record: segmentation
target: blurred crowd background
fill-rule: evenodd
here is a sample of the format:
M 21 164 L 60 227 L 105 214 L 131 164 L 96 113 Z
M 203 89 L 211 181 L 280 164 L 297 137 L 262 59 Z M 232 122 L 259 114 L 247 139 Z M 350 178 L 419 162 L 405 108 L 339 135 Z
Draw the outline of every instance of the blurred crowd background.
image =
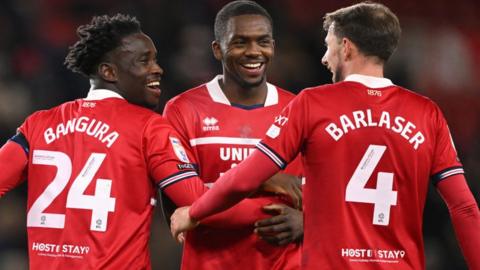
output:
M 213 36 L 213 25 L 215 14 L 228 0 L 138 0 L 134 1 L 116 0 L 0 0 L 0 139 L 4 143 L 31 112 L 57 105 L 65 101 L 86 96 L 89 87 L 88 80 L 67 70 L 63 64 L 68 47 L 76 41 L 76 26 L 89 22 L 93 15 L 112 14 L 119 12 L 135 15 L 141 21 L 144 31 L 152 37 L 158 50 L 158 61 L 165 71 L 161 84 L 162 100 L 160 107 L 170 98 L 185 90 L 210 80 L 221 71 L 221 65 L 213 58 L 210 47 Z M 403 31 L 400 47 L 387 66 L 386 75 L 396 84 L 429 96 L 441 106 L 447 119 L 471 188 L 478 202 L 480 198 L 480 64 L 480 2 L 473 0 L 423 0 L 382 1 L 399 16 Z M 276 55 L 268 75 L 270 82 L 296 93 L 307 87 L 331 82 L 331 75 L 320 63 L 325 50 L 322 18 L 325 13 L 355 2 L 344 0 L 258 0 L 271 14 L 274 20 L 274 35 L 276 42 Z M 467 269 L 455 240 L 447 209 L 439 196 L 432 187 L 428 198 L 424 223 L 426 262 L 428 270 Z M 27 185 L 23 184 L 0 200 L 0 270 L 17 270 L 28 269 L 28 260 L 25 222 Z M 157 211 L 154 219 L 151 243 L 153 269 L 178 269 L 182 247 L 174 243 L 168 233 L 161 212 Z

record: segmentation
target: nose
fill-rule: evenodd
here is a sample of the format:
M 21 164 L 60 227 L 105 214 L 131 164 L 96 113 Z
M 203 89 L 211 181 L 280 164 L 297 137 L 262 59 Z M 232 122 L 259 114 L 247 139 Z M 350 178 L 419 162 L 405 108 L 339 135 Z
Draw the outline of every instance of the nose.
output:
M 321 60 L 321 61 L 324 66 L 328 66 L 328 62 L 326 57 L 326 53 L 325 53 Z
M 262 54 L 260 47 L 257 42 L 249 42 L 246 49 L 245 54 L 248 56 L 258 56 Z
M 157 62 L 154 62 L 154 63 L 152 67 L 152 73 L 163 75 L 164 71 Z

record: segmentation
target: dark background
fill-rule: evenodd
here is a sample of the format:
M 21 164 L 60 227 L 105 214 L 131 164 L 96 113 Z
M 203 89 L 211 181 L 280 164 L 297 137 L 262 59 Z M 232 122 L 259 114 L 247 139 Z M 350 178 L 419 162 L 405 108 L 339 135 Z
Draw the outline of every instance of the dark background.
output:
M 113 14 L 119 12 L 135 15 L 142 23 L 144 32 L 151 36 L 158 48 L 158 61 L 165 71 L 162 81 L 162 104 L 175 95 L 189 88 L 210 80 L 221 71 L 221 65 L 213 58 L 210 47 L 213 36 L 213 22 L 216 13 L 228 0 L 174 0 L 139 0 L 133 1 L 107 0 L 0 0 L 0 139 L 5 142 L 29 114 L 36 110 L 48 108 L 68 100 L 85 96 L 89 87 L 88 80 L 67 70 L 62 64 L 68 47 L 76 41 L 75 28 L 90 21 L 92 15 Z M 477 138 L 480 132 L 480 30 L 480 2 L 473 0 L 430 0 L 422 1 L 408 0 L 396 1 L 382 1 L 399 16 L 403 30 L 401 45 L 387 66 L 386 75 L 396 84 L 429 96 L 439 104 L 445 113 L 471 188 L 478 201 L 480 188 L 480 144 Z M 331 75 L 320 63 L 325 50 L 321 19 L 325 13 L 357 1 L 279 0 L 257 1 L 268 9 L 274 20 L 274 34 L 276 41 L 276 56 L 269 72 L 269 81 L 297 94 L 302 88 L 331 82 Z M 452 230 L 447 209 L 438 194 L 432 188 L 427 202 L 424 227 L 427 270 L 466 269 Z M 0 200 L 0 269 L 9 270 L 28 269 L 25 222 L 26 188 L 25 183 Z M 181 251 L 168 234 L 161 214 L 158 210 L 154 220 L 151 244 L 153 269 L 178 269 Z

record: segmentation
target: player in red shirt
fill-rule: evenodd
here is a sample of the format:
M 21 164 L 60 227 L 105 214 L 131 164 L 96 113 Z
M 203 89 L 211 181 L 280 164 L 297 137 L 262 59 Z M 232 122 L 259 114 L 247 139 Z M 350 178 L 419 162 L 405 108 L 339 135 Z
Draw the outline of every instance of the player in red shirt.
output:
M 197 162 L 199 174 L 206 185 L 211 186 L 217 178 L 244 159 L 253 151 L 274 119 L 295 95 L 266 82 L 266 71 L 274 53 L 274 44 L 271 19 L 267 11 L 253 1 L 234 1 L 226 5 L 218 12 L 215 22 L 215 41 L 211 44 L 216 59 L 222 62 L 223 73 L 207 83 L 186 91 L 168 102 L 164 111 L 164 115 L 179 133 L 184 141 L 189 142 Z M 283 245 L 273 245 L 261 239 L 253 232 L 254 228 L 253 223 L 222 228 L 202 225 L 188 233 L 183 249 L 182 269 L 284 269 L 299 269 L 300 261 L 300 244 L 290 241 L 302 239 L 285 239 L 291 232 L 277 233 L 278 239 Z M 290 213 L 290 218 L 299 226 L 294 233 L 296 238 L 300 238 L 303 232 L 301 212 L 285 205 L 277 205 L 268 207 L 286 213 L 275 218 L 285 218 L 285 214 Z M 269 204 L 281 202 L 277 197 L 266 194 L 260 197 L 268 200 Z M 295 173 L 295 166 L 286 171 Z M 286 177 L 279 173 L 275 178 Z M 274 226 L 285 226 L 274 222 Z M 261 205 L 253 207 L 261 209 Z M 267 223 L 272 219 L 261 222 Z M 267 239 L 272 236 L 264 235 Z
M 195 226 L 198 220 L 230 206 L 248 194 L 263 181 L 282 168 L 300 152 L 304 155 L 304 166 L 306 181 L 304 188 L 304 244 L 302 254 L 302 269 L 425 269 L 422 230 L 422 219 L 428 184 L 433 183 L 448 206 L 458 240 L 470 269 L 480 269 L 478 250 L 480 246 L 480 215 L 478 206 L 468 187 L 445 120 L 438 106 L 427 98 L 395 85 L 383 76 L 383 66 L 396 47 L 400 36 L 400 25 L 395 15 L 383 5 L 374 3 L 361 3 L 326 14 L 324 28 L 328 31 L 326 39 L 327 51 L 322 60 L 331 72 L 335 83 L 303 90 L 276 119 L 254 153 L 248 158 L 218 180 L 213 188 L 190 207 L 179 208 L 172 218 L 172 233 L 181 240 L 181 231 Z
M 122 14 L 111 17 L 105 16 L 94 17 L 90 24 L 79 27 L 78 32 L 80 39 L 70 50 L 66 60 L 67 67 L 90 78 L 91 88 L 86 98 L 67 102 L 51 109 L 37 112 L 28 117 L 18 130 L 17 134 L 0 149 L 0 197 L 16 186 L 27 176 L 28 182 L 27 226 L 29 245 L 30 269 L 151 269 L 148 247 L 152 214 L 158 187 L 178 205 L 189 205 L 207 190 L 195 171 L 193 156 L 183 148 L 181 138 L 165 119 L 151 110 L 158 102 L 160 81 L 163 71 L 156 62 L 156 49 L 150 38 L 141 31 L 139 22 L 134 18 Z M 241 207 L 252 208 L 246 200 L 237 210 L 211 218 L 207 223 L 215 224 L 226 219 L 237 222 L 250 218 L 238 214 L 246 211 Z

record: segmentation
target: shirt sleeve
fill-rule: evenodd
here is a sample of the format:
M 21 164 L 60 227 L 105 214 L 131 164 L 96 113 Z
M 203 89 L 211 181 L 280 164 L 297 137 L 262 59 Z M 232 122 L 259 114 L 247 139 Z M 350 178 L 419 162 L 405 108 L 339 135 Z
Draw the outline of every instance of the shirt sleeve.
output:
M 261 210 L 263 206 L 273 203 L 287 203 L 280 197 L 259 197 L 261 198 L 245 199 L 233 207 L 225 211 L 202 220 L 202 224 L 214 228 L 232 229 L 250 227 L 258 220 L 270 217 L 270 215 L 266 214 Z M 168 217 L 170 217 L 176 207 L 186 206 L 192 204 L 205 193 L 208 189 L 199 178 L 191 178 L 190 179 L 172 184 L 163 190 L 162 195 L 166 195 L 173 204 L 172 206 L 168 201 L 162 206 L 170 209 L 164 209 L 167 213 Z
M 265 137 L 257 146 L 257 148 L 271 159 L 279 168 L 284 169 L 286 165 L 296 158 L 301 159 L 299 153 L 302 149 L 302 146 L 306 137 L 306 123 L 308 122 L 307 105 L 304 90 L 299 95 L 294 98 L 283 110 L 281 114 L 276 117 L 274 122 L 268 130 Z M 299 166 L 299 160 L 297 160 L 295 166 Z
M 454 175 L 459 174 L 464 174 L 463 167 L 458 158 L 456 150 L 446 121 L 442 113 L 436 104 L 434 110 L 433 118 L 436 124 L 436 136 L 434 152 L 434 157 L 432 167 L 431 176 L 433 184 L 437 185 L 442 180 Z
M 461 174 L 457 174 L 450 177 L 448 177 L 438 183 L 437 188 L 441 196 L 447 205 L 457 238 L 463 254 L 470 269 L 480 269 L 480 258 L 478 255 L 478 249 L 480 246 L 480 214 L 478 206 L 469 188 L 463 175 Z
M 184 147 L 185 143 L 174 129 L 159 115 L 154 117 L 148 124 L 144 132 L 143 149 L 148 169 L 151 176 L 162 190 L 172 184 L 193 177 L 197 177 L 196 165 L 189 149 Z
M 25 179 L 28 162 L 28 156 L 26 155 L 22 145 L 13 140 L 9 140 L 7 143 L 0 148 L 0 197 L 3 197 L 4 194 L 12 189 L 21 183 Z
M 229 170 L 216 181 L 214 186 L 192 205 L 189 211 L 191 218 L 201 221 L 207 217 L 220 212 L 231 207 L 246 197 L 258 188 L 261 183 L 267 180 L 279 171 L 279 167 L 274 163 L 265 155 L 259 151 L 255 151 L 235 167 Z

